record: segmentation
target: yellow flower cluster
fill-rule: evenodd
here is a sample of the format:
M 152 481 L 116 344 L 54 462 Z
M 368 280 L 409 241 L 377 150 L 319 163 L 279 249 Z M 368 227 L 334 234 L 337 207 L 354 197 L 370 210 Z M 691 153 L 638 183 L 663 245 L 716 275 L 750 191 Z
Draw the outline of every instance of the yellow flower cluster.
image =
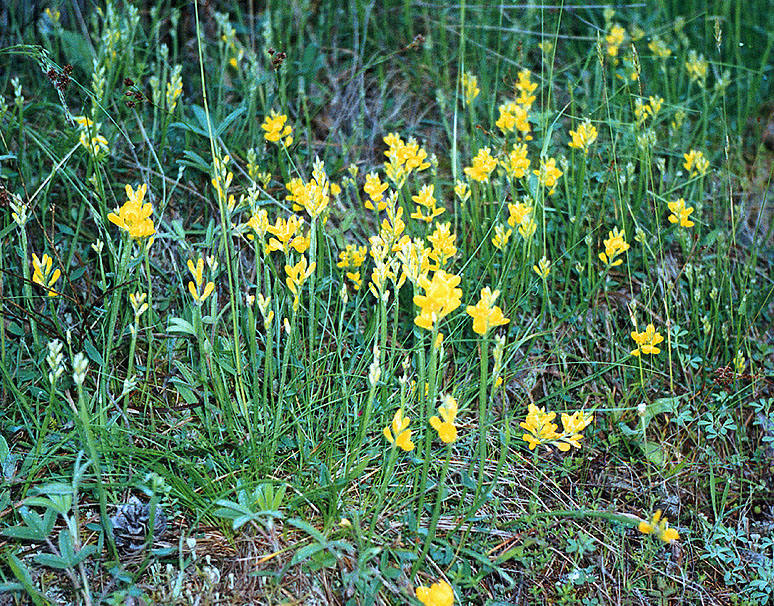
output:
M 304 221 L 303 218 L 296 215 L 292 215 L 287 219 L 278 216 L 273 225 L 269 224 L 266 230 L 275 237 L 270 238 L 267 248 L 267 252 L 282 251 L 286 256 L 290 254 L 290 248 L 294 249 L 298 253 L 303 254 L 309 247 L 310 243 L 310 239 L 309 235 L 304 236 L 301 232 L 301 227 Z
M 656 346 L 665 340 L 656 330 L 653 324 L 648 324 L 645 331 L 641 332 L 634 331 L 630 334 L 638 347 L 631 351 L 631 355 L 638 357 L 642 354 L 655 355 L 662 351 Z
M 538 84 L 531 81 L 531 71 L 526 69 L 524 70 L 520 70 L 518 74 L 518 79 L 515 85 L 516 103 L 523 107 L 525 110 L 529 111 L 536 98 L 534 94 Z
M 286 196 L 286 200 L 292 203 L 292 211 L 305 210 L 313 222 L 322 215 L 329 205 L 332 186 L 325 171 L 324 164 L 321 160 L 316 159 L 313 168 L 312 179 L 306 184 L 301 178 L 294 178 L 286 187 L 290 193 Z
M 452 606 L 454 603 L 454 595 L 452 587 L 444 580 L 441 580 L 428 587 L 423 586 L 417 587 L 415 592 L 418 600 L 425 606 Z
M 540 184 L 550 189 L 547 194 L 552 195 L 555 191 L 555 187 L 559 178 L 564 174 L 560 169 L 556 167 L 556 160 L 552 158 L 545 159 L 541 158 L 540 169 L 532 171 L 537 177 Z
M 506 171 L 507 176 L 511 179 L 520 179 L 526 176 L 530 167 L 530 161 L 527 155 L 527 146 L 523 143 L 518 143 L 513 145 L 512 149 L 506 157 L 501 163 Z
M 504 135 L 511 132 L 515 129 L 521 133 L 520 138 L 526 141 L 533 139 L 530 134 L 531 128 L 528 117 L 528 109 L 521 105 L 515 102 L 510 102 L 499 106 L 500 115 L 495 125 L 501 130 Z
M 634 112 L 637 125 L 641 126 L 648 117 L 655 117 L 663 106 L 664 98 L 651 96 L 646 104 L 641 98 L 635 99 L 635 107 Z
M 625 240 L 625 233 L 616 227 L 609 233 L 608 238 L 603 241 L 605 248 L 605 252 L 599 254 L 600 260 L 610 267 L 614 267 L 623 263 L 623 259 L 614 259 L 619 255 L 624 253 L 631 247 Z
M 673 528 L 669 528 L 667 518 L 662 518 L 662 512 L 659 508 L 654 514 L 649 521 L 641 521 L 638 526 L 639 531 L 645 534 L 650 534 L 655 536 L 666 543 L 670 543 L 680 538 L 677 530 Z
M 77 116 L 73 118 L 77 125 L 80 134 L 79 139 L 80 144 L 95 158 L 101 158 L 109 153 L 109 148 L 107 140 L 100 132 L 101 124 L 95 123 L 90 119 L 84 116 Z
M 489 287 L 485 287 L 480 294 L 480 299 L 475 306 L 468 306 L 466 310 L 467 314 L 473 318 L 473 331 L 480 335 L 486 335 L 491 328 L 507 324 L 510 320 L 504 316 L 501 308 L 494 304 L 500 294 L 499 290 L 491 291 Z
M 422 187 L 419 193 L 411 197 L 417 206 L 415 211 L 409 217 L 428 223 L 431 223 L 436 217 L 445 212 L 445 208 L 437 207 L 437 202 L 434 196 L 434 185 L 430 184 Z M 423 206 L 427 214 L 423 213 Z
M 382 199 L 384 198 L 383 193 L 388 188 L 388 184 L 381 181 L 377 173 L 375 172 L 371 172 L 366 176 L 366 180 L 364 190 L 369 196 L 370 200 L 367 200 L 364 205 L 367 209 L 379 212 L 385 209 L 388 204 Z
M 477 77 L 467 72 L 463 72 L 461 80 L 465 103 L 470 106 L 473 102 L 480 92 L 477 81 Z
M 127 232 L 132 239 L 138 240 L 152 236 L 156 233 L 153 221 L 150 217 L 153 212 L 152 203 L 142 204 L 147 190 L 147 184 L 143 184 L 135 191 L 131 185 L 125 185 L 125 191 L 128 201 L 108 215 L 108 220 Z
M 519 234 L 526 240 L 536 232 L 537 225 L 532 215 L 534 208 L 526 202 L 530 199 L 526 198 L 524 202 L 510 203 L 508 205 L 509 214 L 508 223 L 513 228 L 518 227 Z
M 385 164 L 385 171 L 389 180 L 399 189 L 404 184 L 406 179 L 414 170 L 418 172 L 423 171 L 431 166 L 427 159 L 427 153 L 412 136 L 408 142 L 404 142 L 396 133 L 389 133 L 383 140 L 388 146 L 385 156 L 389 159 Z
M 456 399 L 449 395 L 442 396 L 443 404 L 437 409 L 440 416 L 432 416 L 429 420 L 430 424 L 436 431 L 443 442 L 448 444 L 456 441 L 457 437 L 457 429 L 454 423 L 458 410 L 458 404 Z
M 678 224 L 682 227 L 691 227 L 696 224 L 688 218 L 694 211 L 694 207 L 686 207 L 686 203 L 683 198 L 679 198 L 678 200 L 667 203 L 668 207 L 672 214 L 671 213 L 668 217 L 669 222 Z
M 685 66 L 690 78 L 691 82 L 697 81 L 702 88 L 705 84 L 708 71 L 708 63 L 702 54 L 697 54 L 695 50 L 691 50 L 685 63 Z
M 703 152 L 693 149 L 684 155 L 685 162 L 683 166 L 689 173 L 690 178 L 698 175 L 705 176 L 709 168 L 709 161 L 704 157 Z
M 512 229 L 506 227 L 499 223 L 494 226 L 495 231 L 495 235 L 493 236 L 492 241 L 493 246 L 499 250 L 504 251 L 506 247 L 512 233 Z
M 437 225 L 433 233 L 426 237 L 433 247 L 428 256 L 436 264 L 428 269 L 434 270 L 441 269 L 457 253 L 456 242 L 456 234 L 451 233 L 451 223 L 447 223 Z
M 491 150 L 488 146 L 479 150 L 476 156 L 474 157 L 472 166 L 464 168 L 465 174 L 470 178 L 480 182 L 485 182 L 489 181 L 490 175 L 497 166 L 498 162 L 491 154 Z
M 605 37 L 605 41 L 607 46 L 607 54 L 611 57 L 617 57 L 619 53 L 619 49 L 624 41 L 626 32 L 624 28 L 617 24 L 613 23 Z
M 410 422 L 410 418 L 404 416 L 402 409 L 399 409 L 394 415 L 391 427 L 385 427 L 383 433 L 386 439 L 392 444 L 407 452 L 412 451 L 415 446 L 411 439 L 412 430 L 408 428 Z
M 660 59 L 666 59 L 671 55 L 672 51 L 659 37 L 655 37 L 649 42 L 648 47 L 655 56 Z
M 589 146 L 595 141 L 598 135 L 597 130 L 591 123 L 590 119 L 587 118 L 581 123 L 575 131 L 568 131 L 572 139 L 568 145 L 572 148 L 583 150 L 584 154 L 587 154 L 589 150 Z
M 345 250 L 340 252 L 337 267 L 350 270 L 346 273 L 346 277 L 353 282 L 355 290 L 359 290 L 362 284 L 362 279 L 360 271 L 356 271 L 363 265 L 367 254 L 367 248 L 363 246 L 358 247 L 349 243 Z
M 425 274 L 419 277 L 417 284 L 425 291 L 425 295 L 415 295 L 413 301 L 420 309 L 420 313 L 415 319 L 415 324 L 428 330 L 433 330 L 435 324 L 460 306 L 462 293 L 461 289 L 456 288 L 461 280 L 460 276 L 449 274 L 442 270 L 436 270 L 431 281 Z
M 32 279 L 33 283 L 40 285 L 46 289 L 48 297 L 55 297 L 59 295 L 58 291 L 52 289 L 61 276 L 61 272 L 58 268 L 52 271 L 53 260 L 48 254 L 44 254 L 41 261 L 34 252 L 32 256 L 33 274 Z
M 269 116 L 266 117 L 261 129 L 266 131 L 264 136 L 266 140 L 274 143 L 278 143 L 282 140 L 283 144 L 288 148 L 293 142 L 292 131 L 292 127 L 286 124 L 288 117 L 284 114 L 279 114 L 272 109 Z
M 294 296 L 293 310 L 297 311 L 299 306 L 301 289 L 305 281 L 309 278 L 316 268 L 316 263 L 307 264 L 307 258 L 302 256 L 299 262 L 292 266 L 287 264 L 285 265 L 286 279 L 287 286 Z
M 593 420 L 593 415 L 586 415 L 582 410 L 569 415 L 564 412 L 561 416 L 563 431 L 559 434 L 558 427 L 553 421 L 556 417 L 556 412 L 546 412 L 544 408 L 539 408 L 533 404 L 529 404 L 527 418 L 519 425 L 528 432 L 523 435 L 523 439 L 528 442 L 530 450 L 534 450 L 538 445 L 542 444 L 548 447 L 555 446 L 562 452 L 568 452 L 572 447 L 580 448 L 580 441 L 583 437 L 582 433 Z
M 188 282 L 188 288 L 190 293 L 199 306 L 211 295 L 214 290 L 215 286 L 214 282 L 210 281 L 205 284 L 204 277 L 204 260 L 200 257 L 195 266 L 192 260 L 188 259 L 187 266 L 194 280 Z

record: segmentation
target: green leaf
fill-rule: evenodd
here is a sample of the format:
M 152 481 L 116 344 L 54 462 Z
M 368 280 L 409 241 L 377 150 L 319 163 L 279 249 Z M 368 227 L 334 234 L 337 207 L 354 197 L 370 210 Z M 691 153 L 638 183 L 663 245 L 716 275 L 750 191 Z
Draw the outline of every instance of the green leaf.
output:
M 238 117 L 242 114 L 246 112 L 246 109 L 243 105 L 230 113 L 216 129 L 215 136 L 216 137 L 220 136 L 234 121 Z
M 659 443 L 652 441 L 644 441 L 639 444 L 643 451 L 645 458 L 652 463 L 659 466 L 663 466 L 666 458 L 663 448 L 661 447 Z
M 9 567 L 14 575 L 23 587 L 36 606 L 51 606 L 50 602 L 34 587 L 30 573 L 22 562 L 17 558 L 15 554 L 9 554 L 7 559 Z
M 327 545 L 327 538 L 318 530 L 308 523 L 297 518 L 288 518 L 287 522 L 293 526 L 305 532 L 323 545 Z
M 86 339 L 84 342 L 84 349 L 88 357 L 98 365 L 98 366 L 103 367 L 104 363 L 102 356 L 100 353 L 91 342 L 90 340 Z
M 42 553 L 34 556 L 34 560 L 40 565 L 61 570 L 71 568 L 70 563 L 63 558 L 52 554 Z
M 290 565 L 292 566 L 309 558 L 313 556 L 317 553 L 325 549 L 325 546 L 318 543 L 316 543 L 309 545 L 305 546 L 296 551 L 291 561 Z
M 181 318 L 171 318 L 168 323 L 167 331 L 171 333 L 175 333 L 188 334 L 195 337 L 197 336 L 196 332 L 192 324 L 185 320 Z

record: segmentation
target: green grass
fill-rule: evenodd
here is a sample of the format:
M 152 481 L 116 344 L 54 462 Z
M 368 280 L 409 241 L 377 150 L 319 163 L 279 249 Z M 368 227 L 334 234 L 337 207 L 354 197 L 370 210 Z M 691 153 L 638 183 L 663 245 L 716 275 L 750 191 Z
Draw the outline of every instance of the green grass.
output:
M 122 604 L 131 595 L 150 603 L 418 604 L 415 588 L 446 580 L 460 604 L 772 603 L 772 470 L 774 356 L 771 205 L 772 155 L 762 143 L 770 92 L 773 19 L 764 3 L 667 2 L 608 11 L 600 7 L 411 2 L 296 2 L 291 9 L 252 7 L 225 14 L 224 4 L 160 2 L 155 4 L 59 5 L 60 14 L 7 8 L 8 26 L 0 39 L 1 296 L 0 587 L 16 603 Z M 480 335 L 469 312 L 489 286 L 505 319 Z M 127 554 L 121 520 L 131 495 L 146 507 L 132 539 L 145 548 Z M 659 509 L 680 538 L 670 544 L 637 529 Z M 387 186 L 379 213 L 367 208 L 366 176 L 375 171 Z M 521 135 L 530 166 L 508 176 L 503 164 Z M 418 164 L 404 179 L 389 177 L 385 150 Z M 484 147 L 501 165 L 479 181 L 469 168 Z M 567 145 L 587 118 L 598 134 L 584 150 Z M 287 117 L 271 142 L 263 126 L 273 110 Z M 680 197 L 693 210 L 686 225 L 669 221 Z M 277 233 L 294 212 L 304 223 L 284 241 Z M 408 418 L 414 450 L 403 449 L 408 437 L 393 419 L 400 409 Z M 468 104 L 462 74 L 475 75 L 479 94 Z M 707 166 L 685 167 L 691 149 L 703 153 Z M 554 182 L 536 174 L 542 163 L 559 171 Z M 516 126 L 509 131 L 500 118 L 513 112 Z M 454 193 L 466 181 L 470 198 Z

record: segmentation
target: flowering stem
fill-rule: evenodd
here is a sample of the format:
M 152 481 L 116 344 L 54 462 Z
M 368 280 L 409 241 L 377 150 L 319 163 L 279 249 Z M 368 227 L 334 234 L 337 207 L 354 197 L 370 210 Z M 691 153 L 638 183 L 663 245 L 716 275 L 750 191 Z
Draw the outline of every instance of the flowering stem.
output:
M 439 479 L 437 485 L 437 492 L 436 499 L 427 532 L 424 545 L 420 554 L 413 564 L 410 576 L 415 575 L 420 565 L 423 565 L 431 544 L 434 538 L 444 493 L 444 485 L 449 466 L 452 449 L 452 443 L 448 443 L 446 450 L 446 455 Z M 430 443 L 431 439 L 426 439 L 426 443 Z M 417 522 L 419 525 L 419 518 Z
M 101 371 L 101 394 L 103 403 L 109 401 L 107 397 L 107 384 L 108 374 L 106 366 L 111 359 L 113 342 L 113 338 L 117 321 L 118 310 L 123 299 L 123 284 L 125 276 L 128 259 L 131 251 L 132 243 L 131 239 L 125 239 L 118 265 L 117 272 L 116 288 L 112 296 L 108 330 L 104 344 L 105 354 Z
M 382 480 L 379 488 L 376 502 L 370 525 L 366 544 L 370 544 L 381 509 L 384 501 L 387 485 L 392 477 L 397 457 L 397 447 L 394 443 L 390 450 L 390 454 L 387 467 L 383 472 Z
M 479 393 L 479 470 L 475 497 L 474 501 L 478 502 L 483 485 L 486 458 L 487 456 L 486 436 L 487 426 L 487 391 L 488 369 L 488 351 L 489 337 L 488 332 L 483 337 L 481 344 L 481 359 Z
M 435 346 L 438 335 L 438 322 L 433 322 L 433 329 L 431 342 L 430 359 L 428 378 L 428 391 L 425 397 L 425 381 L 418 387 L 420 390 L 420 403 L 421 419 L 420 426 L 425 427 L 427 420 L 432 413 L 433 405 L 435 399 L 436 383 L 437 359 L 437 350 Z M 419 502 L 417 510 L 417 525 L 419 526 L 424 508 L 425 494 L 429 466 L 431 445 L 432 441 L 428 435 L 425 440 L 425 445 L 419 495 Z
M 28 243 L 26 229 L 22 226 L 20 229 L 21 236 L 22 256 L 21 265 L 23 270 L 24 280 L 24 292 L 25 304 L 30 307 L 29 320 L 35 348 L 37 349 L 39 345 L 39 335 L 33 312 L 31 308 L 33 300 L 32 293 L 32 282 L 29 267 L 29 262 Z

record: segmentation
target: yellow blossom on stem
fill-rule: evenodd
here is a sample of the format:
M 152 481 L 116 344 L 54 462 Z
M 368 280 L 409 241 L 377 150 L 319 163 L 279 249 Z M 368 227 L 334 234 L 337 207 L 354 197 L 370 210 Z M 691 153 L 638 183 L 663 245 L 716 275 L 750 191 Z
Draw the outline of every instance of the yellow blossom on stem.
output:
M 568 144 L 571 148 L 583 150 L 584 154 L 587 154 L 589 150 L 589 146 L 596 140 L 598 134 L 596 129 L 591 123 L 590 119 L 587 119 L 579 125 L 575 131 L 570 131 L 569 133 L 572 138 L 571 142 Z
M 302 257 L 300 261 L 294 265 L 285 265 L 286 279 L 286 284 L 294 296 L 294 311 L 297 310 L 299 304 L 301 289 L 305 281 L 309 278 L 316 268 L 316 263 L 312 263 L 308 266 L 306 257 Z
M 267 231 L 276 237 L 270 239 L 267 248 L 268 252 L 277 251 L 283 251 L 287 256 L 292 248 L 302 254 L 308 247 L 307 239 L 301 235 L 297 235 L 303 223 L 303 218 L 296 215 L 292 215 L 287 219 L 280 217 L 277 218 L 274 225 L 268 225 Z
M 541 184 L 549 189 L 548 193 L 551 195 L 555 192 L 555 187 L 558 180 L 564 173 L 556 166 L 556 160 L 552 158 L 545 159 L 541 157 L 541 162 L 539 170 L 534 170 L 533 172 L 538 178 L 538 180 Z
M 374 210 L 378 212 L 385 209 L 387 205 L 383 200 L 383 192 L 388 188 L 388 184 L 382 182 L 376 172 L 371 172 L 366 177 L 366 182 L 363 190 L 369 195 L 370 199 L 365 202 L 365 207 L 370 210 Z
M 422 187 L 418 195 L 412 196 L 412 199 L 417 205 L 415 212 L 410 215 L 410 217 L 430 224 L 436 217 L 445 212 L 445 208 L 441 208 L 437 207 L 437 202 L 434 196 L 434 185 L 430 184 Z M 423 206 L 426 210 L 427 214 L 423 214 Z
M 450 233 L 451 223 L 437 225 L 433 233 L 427 237 L 428 241 L 432 244 L 432 250 L 429 254 L 430 259 L 435 262 L 435 266 L 430 269 L 435 270 L 441 268 L 456 254 L 457 250 L 455 244 L 456 234 Z
M 533 266 L 533 270 L 541 279 L 546 280 L 550 272 L 551 262 L 543 255 L 538 263 L 538 264 Z
M 682 166 L 689 172 L 689 176 L 693 177 L 698 174 L 702 176 L 706 174 L 709 168 L 709 161 L 704 157 L 703 152 L 691 149 L 688 153 L 684 154 L 685 163 Z
M 471 194 L 470 189 L 467 183 L 459 180 L 456 183 L 454 190 L 455 194 L 458 198 L 460 200 L 460 204 L 463 204 L 470 198 Z
M 609 56 L 614 57 L 618 56 L 619 48 L 624 41 L 625 33 L 626 33 L 624 28 L 617 24 L 613 24 L 605 38 L 607 45 L 607 52 Z
M 392 444 L 407 452 L 413 450 L 415 445 L 411 440 L 412 430 L 407 428 L 410 423 L 410 418 L 404 416 L 402 408 L 395 413 L 390 429 L 390 426 L 384 428 L 383 433 L 386 439 Z
M 682 227 L 691 227 L 695 225 L 695 223 L 689 219 L 690 214 L 694 212 L 694 207 L 687 207 L 684 198 L 679 198 L 678 200 L 667 203 L 668 207 L 672 214 L 671 213 L 668 217 L 669 222 L 678 224 Z
M 649 42 L 648 47 L 651 51 L 657 58 L 664 59 L 668 58 L 671 55 L 672 51 L 659 37 L 655 37 Z
M 708 63 L 702 54 L 697 54 L 695 50 L 691 50 L 685 63 L 685 66 L 690 78 L 691 82 L 697 81 L 702 88 L 705 84 L 708 70 Z
M 429 587 L 420 586 L 416 588 L 416 598 L 425 606 L 452 606 L 454 603 L 454 596 L 452 587 L 444 580 L 434 583 Z
M 267 211 L 264 209 L 258 209 L 244 225 L 255 233 L 247 233 L 247 238 L 253 240 L 256 234 L 262 241 L 264 239 L 269 226 L 268 215 Z
M 292 127 L 286 124 L 288 117 L 284 114 L 279 114 L 272 109 L 269 116 L 266 117 L 261 129 L 266 131 L 264 136 L 266 140 L 277 144 L 282 138 L 285 146 L 289 146 L 293 143 L 292 132 Z
M 530 450 L 534 450 L 538 445 L 542 444 L 548 447 L 554 446 L 563 452 L 568 452 L 572 447 L 580 448 L 580 441 L 583 437 L 581 433 L 593 420 L 593 415 L 586 415 L 582 410 L 569 415 L 563 412 L 562 417 L 563 432 L 559 433 L 557 424 L 553 423 L 556 416 L 556 412 L 546 412 L 544 408 L 539 408 L 533 404 L 529 404 L 528 413 L 524 421 L 519 425 L 528 432 L 523 435 L 523 439 L 528 442 Z
M 599 254 L 599 259 L 610 267 L 614 267 L 624 263 L 622 259 L 614 260 L 618 255 L 622 254 L 628 250 L 631 246 L 625 240 L 625 233 L 616 227 L 609 233 L 609 237 L 603 241 L 605 248 L 605 252 Z
M 512 229 L 508 228 L 501 224 L 497 224 L 495 227 L 495 234 L 492 240 L 492 245 L 499 250 L 504 250 L 508 243 L 509 239 L 512 234 Z
M 420 313 L 415 319 L 415 324 L 428 330 L 432 330 L 435 323 L 439 321 L 458 308 L 461 304 L 462 290 L 455 287 L 460 283 L 461 277 L 453 274 L 448 274 L 442 270 L 436 270 L 431 281 L 426 275 L 420 276 L 416 283 L 425 291 L 425 295 L 415 295 L 413 301 L 420 309 Z
M 638 333 L 636 330 L 631 333 L 632 338 L 638 346 L 636 349 L 631 351 L 631 355 L 638 357 L 642 354 L 657 355 L 661 350 L 656 346 L 665 340 L 656 330 L 653 324 L 648 324 L 645 331 Z
M 477 82 L 477 77 L 467 72 L 464 72 L 461 79 L 465 103 L 470 106 L 473 102 L 480 92 Z
M 492 328 L 507 324 L 510 320 L 504 317 L 502 310 L 495 303 L 500 293 L 499 290 L 491 291 L 489 287 L 485 287 L 480 294 L 480 299 L 475 306 L 468 306 L 466 309 L 467 314 L 473 318 L 473 330 L 478 334 L 483 336 Z
M 53 260 L 48 254 L 44 254 L 42 260 L 38 258 L 33 252 L 32 258 L 33 272 L 32 281 L 46 288 L 48 297 L 55 297 L 59 295 L 58 291 L 52 289 L 61 276 L 61 272 L 58 268 L 52 271 Z
M 147 293 L 138 292 L 134 293 L 130 293 L 129 297 L 134 313 L 136 319 L 140 317 L 149 307 L 146 301 L 147 297 Z
M 531 81 L 531 71 L 526 69 L 518 71 L 518 80 L 515 85 L 515 91 L 517 93 L 516 103 L 523 107 L 527 111 L 530 109 L 536 98 L 534 94 L 538 84 Z
M 190 293 L 199 306 L 211 295 L 214 290 L 215 286 L 214 282 L 210 281 L 205 284 L 203 273 L 204 271 L 204 260 L 200 257 L 195 266 L 192 260 L 188 259 L 187 266 L 194 280 L 188 282 L 188 288 Z M 204 287 L 202 291 L 202 286 Z
M 520 202 L 514 203 L 509 203 L 508 206 L 509 214 L 508 223 L 511 227 L 515 227 L 518 225 L 523 225 L 529 218 L 533 210 L 533 206 Z
M 518 178 L 524 178 L 529 171 L 530 161 L 527 155 L 527 146 L 523 143 L 518 144 L 514 144 L 512 149 L 504 161 L 500 161 L 510 179 Z
M 445 443 L 452 443 L 456 441 L 457 437 L 457 429 L 454 424 L 458 408 L 458 404 L 456 399 L 449 395 L 443 395 L 443 404 L 438 409 L 439 416 L 432 416 L 429 420 L 430 424 L 437 432 L 441 440 Z
M 667 544 L 680 539 L 678 531 L 673 528 L 669 528 L 667 518 L 662 518 L 662 512 L 659 508 L 653 515 L 649 521 L 641 521 L 638 526 L 639 531 L 644 534 L 650 534 L 655 536 Z
M 143 204 L 143 200 L 147 190 L 147 184 L 144 184 L 135 191 L 130 185 L 126 185 L 125 190 L 128 200 L 119 208 L 107 216 L 109 220 L 128 233 L 131 238 L 137 240 L 152 236 L 156 233 L 153 221 L 150 217 L 153 212 L 151 203 Z
M 492 157 L 489 146 L 479 150 L 476 156 L 474 157 L 472 166 L 464 168 L 465 175 L 479 182 L 485 182 L 489 181 L 491 172 L 496 168 L 498 162 L 496 158 Z

